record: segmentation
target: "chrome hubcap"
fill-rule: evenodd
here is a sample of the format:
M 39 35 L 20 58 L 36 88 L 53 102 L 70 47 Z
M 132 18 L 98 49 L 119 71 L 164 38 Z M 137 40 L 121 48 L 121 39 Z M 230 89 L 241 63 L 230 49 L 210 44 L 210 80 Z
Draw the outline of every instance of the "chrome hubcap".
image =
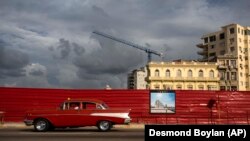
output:
M 46 127 L 46 122 L 44 121 L 38 121 L 36 124 L 36 129 L 40 131 L 45 129 Z
M 103 130 L 107 130 L 108 129 L 110 125 L 109 126 L 109 122 L 105 121 L 101 121 L 100 126 L 101 129 Z

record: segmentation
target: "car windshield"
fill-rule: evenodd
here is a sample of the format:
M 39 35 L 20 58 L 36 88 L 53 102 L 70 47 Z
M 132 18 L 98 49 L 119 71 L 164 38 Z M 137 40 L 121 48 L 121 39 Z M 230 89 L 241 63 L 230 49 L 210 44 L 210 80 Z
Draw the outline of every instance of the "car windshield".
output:
M 104 109 L 108 109 L 109 108 L 107 104 L 103 103 L 101 104 Z

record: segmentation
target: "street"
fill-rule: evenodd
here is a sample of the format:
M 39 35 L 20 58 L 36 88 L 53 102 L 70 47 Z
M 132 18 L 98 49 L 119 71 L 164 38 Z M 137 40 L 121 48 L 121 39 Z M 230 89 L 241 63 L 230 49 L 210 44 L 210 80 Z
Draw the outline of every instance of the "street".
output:
M 86 128 L 64 129 L 58 129 L 53 131 L 45 132 L 36 132 L 31 128 L 0 128 L 0 141 L 35 141 L 67 141 L 118 141 L 144 141 L 144 129 L 133 129 L 115 128 L 108 132 L 100 132 L 95 128 Z

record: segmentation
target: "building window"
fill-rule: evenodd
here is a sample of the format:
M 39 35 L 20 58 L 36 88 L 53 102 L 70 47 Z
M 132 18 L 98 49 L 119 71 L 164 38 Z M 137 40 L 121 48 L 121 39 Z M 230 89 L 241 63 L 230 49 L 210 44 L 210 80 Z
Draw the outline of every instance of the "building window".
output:
M 247 48 L 244 49 L 246 54 L 248 52 L 248 48 Z
M 231 86 L 231 90 L 233 91 L 237 91 L 237 86 Z
M 159 70 L 155 70 L 155 77 L 159 77 L 160 75 L 159 74 Z
M 230 38 L 229 40 L 230 44 L 233 44 L 234 42 L 234 38 Z
M 225 72 L 219 72 L 220 81 L 221 80 L 225 80 Z
M 188 77 L 192 77 L 192 70 L 189 70 L 188 73 Z
M 240 28 L 238 28 L 238 33 L 240 33 Z
M 245 30 L 245 35 L 250 35 L 250 30 Z
M 225 35 L 226 34 L 222 33 L 219 35 L 221 40 L 224 39 L 225 39 Z
M 181 85 L 177 85 L 176 88 L 177 90 L 181 90 L 182 88 L 182 86 Z
M 235 32 L 234 28 L 230 28 L 230 34 L 234 34 Z
M 239 42 L 241 42 L 241 38 L 239 38 Z
M 198 75 L 199 77 L 203 77 L 203 71 L 201 70 L 199 70 L 199 74 Z
M 188 85 L 187 88 L 189 90 L 193 90 L 193 86 L 192 85 Z
M 170 77 L 170 70 L 166 70 L 166 77 Z
M 230 47 L 230 51 L 232 52 L 236 50 L 235 49 L 234 47 Z
M 230 73 L 228 71 L 227 74 L 226 72 L 227 76 L 226 80 L 230 80 Z
M 210 53 L 209 52 L 209 56 L 216 56 L 216 53 L 214 52 Z
M 225 42 L 222 42 L 218 45 L 221 47 L 225 47 Z
M 226 87 L 224 86 L 220 86 L 220 90 L 226 90 Z
M 204 43 L 208 43 L 208 37 L 207 37 L 205 38 L 204 39 Z
M 203 85 L 199 85 L 198 88 L 200 90 L 204 90 L 204 86 Z
M 220 53 L 220 55 L 224 55 L 225 54 L 225 50 L 221 50 Z
M 214 71 L 212 70 L 210 70 L 209 75 L 210 78 L 214 78 Z
M 177 75 L 175 76 L 179 77 L 182 77 L 182 74 L 180 69 L 178 70 L 177 71 Z
M 209 38 L 210 42 L 216 41 L 216 36 L 214 35 L 215 36 L 210 36 Z
M 236 72 L 231 72 L 231 80 L 236 80 Z
M 231 60 L 231 66 L 234 68 L 236 68 L 236 60 Z
M 211 49 L 214 49 L 215 47 L 215 45 L 211 45 Z
M 155 89 L 158 90 L 160 89 L 160 86 L 159 85 L 155 85 Z

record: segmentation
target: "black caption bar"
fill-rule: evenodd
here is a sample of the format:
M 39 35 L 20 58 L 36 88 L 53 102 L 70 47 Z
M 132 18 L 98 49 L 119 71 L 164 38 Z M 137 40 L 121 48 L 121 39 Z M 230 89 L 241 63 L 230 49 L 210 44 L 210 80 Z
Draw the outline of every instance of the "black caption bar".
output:
M 250 125 L 145 125 L 145 141 L 165 141 L 169 139 L 183 139 L 187 140 L 192 139 L 203 141 L 203 140 L 208 141 L 215 141 L 220 140 L 220 141 L 224 140 L 237 141 L 245 141 L 250 140 Z

